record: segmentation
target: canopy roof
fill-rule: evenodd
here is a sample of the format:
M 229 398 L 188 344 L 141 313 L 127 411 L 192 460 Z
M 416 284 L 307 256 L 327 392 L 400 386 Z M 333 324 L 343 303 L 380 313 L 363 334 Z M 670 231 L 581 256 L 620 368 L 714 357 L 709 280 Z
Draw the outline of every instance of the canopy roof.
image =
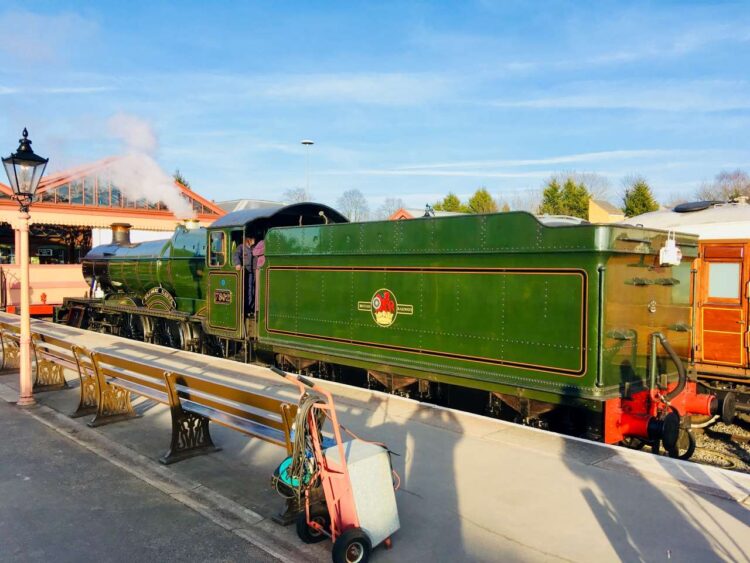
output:
M 48 175 L 43 178 L 37 191 L 32 208 L 32 222 L 39 224 L 55 224 L 85 227 L 108 227 L 114 222 L 128 222 L 136 229 L 164 231 L 172 230 L 179 219 L 161 202 L 130 198 L 108 179 L 107 167 L 118 161 L 116 156 Z M 194 210 L 196 219 L 204 226 L 226 213 L 222 208 L 175 180 L 175 185 L 179 193 Z M 17 214 L 17 203 L 11 199 L 12 189 L 0 182 L 0 221 L 11 222 Z

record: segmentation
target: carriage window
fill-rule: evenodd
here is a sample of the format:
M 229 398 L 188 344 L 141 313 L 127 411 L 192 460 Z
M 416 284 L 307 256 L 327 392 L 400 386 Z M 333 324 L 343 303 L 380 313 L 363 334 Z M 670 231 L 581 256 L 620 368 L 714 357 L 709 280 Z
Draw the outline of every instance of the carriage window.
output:
M 709 265 L 709 282 L 708 295 L 712 297 L 728 299 L 739 299 L 740 295 L 740 263 L 725 263 L 711 262 Z
M 210 256 L 210 261 L 209 263 L 211 267 L 219 267 L 225 265 L 225 255 L 224 232 L 219 231 L 211 233 Z

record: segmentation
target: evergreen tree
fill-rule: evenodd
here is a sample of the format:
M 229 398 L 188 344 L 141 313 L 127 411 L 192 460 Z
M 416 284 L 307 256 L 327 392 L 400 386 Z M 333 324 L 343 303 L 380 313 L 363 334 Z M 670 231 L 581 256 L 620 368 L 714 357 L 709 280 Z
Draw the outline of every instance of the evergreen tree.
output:
M 498 207 L 497 204 L 490 194 L 487 189 L 482 187 L 482 188 L 477 189 L 468 202 L 469 211 L 476 214 L 485 213 L 493 213 L 498 211 Z
M 623 211 L 626 217 L 631 217 L 659 209 L 659 205 L 655 199 L 650 188 L 643 177 L 638 177 L 631 180 L 625 190 L 623 197 Z
M 468 208 L 460 200 L 456 195 L 451 192 L 449 192 L 441 202 L 438 202 L 433 205 L 433 210 L 438 211 L 459 212 L 463 213 L 468 212 Z
M 543 192 L 542 202 L 539 207 L 538 212 L 540 214 L 557 215 L 563 214 L 562 207 L 562 197 L 561 188 L 557 179 L 551 179 L 547 184 Z
M 577 217 L 584 219 L 588 218 L 588 202 L 591 196 L 585 186 L 582 182 L 577 182 L 574 177 L 568 177 L 561 187 L 557 178 L 551 178 L 544 189 L 542 201 L 538 210 L 539 214 L 560 215 L 567 215 Z
M 590 195 L 588 191 L 583 183 L 578 183 L 572 178 L 568 178 L 565 182 L 562 191 L 563 214 L 584 219 L 588 219 L 588 206 Z

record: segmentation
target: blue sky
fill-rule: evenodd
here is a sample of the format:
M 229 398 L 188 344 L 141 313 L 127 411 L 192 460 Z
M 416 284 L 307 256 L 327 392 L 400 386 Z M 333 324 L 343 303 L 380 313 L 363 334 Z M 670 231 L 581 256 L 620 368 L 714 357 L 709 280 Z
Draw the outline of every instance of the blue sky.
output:
M 375 208 L 385 197 L 398 197 L 419 208 L 451 191 L 465 197 L 482 185 L 501 200 L 530 198 L 550 174 L 571 171 L 602 174 L 610 183 L 609 199 L 618 202 L 623 178 L 636 173 L 645 176 L 660 199 L 692 195 L 699 185 L 723 169 L 750 168 L 750 3 L 746 2 L 386 2 L 107 2 L 5 2 L 0 9 L 0 133 L 5 153 L 14 150 L 20 130 L 28 125 L 36 150 L 51 158 L 50 168 L 59 169 L 120 152 L 122 143 L 108 134 L 107 121 L 121 112 L 147 120 L 159 138 L 156 158 L 169 173 L 178 167 L 200 193 L 216 201 L 242 197 L 277 199 L 285 189 L 305 186 L 305 154 L 300 139 L 316 141 L 310 152 L 310 190 L 317 200 L 333 203 L 344 189 L 360 189 Z

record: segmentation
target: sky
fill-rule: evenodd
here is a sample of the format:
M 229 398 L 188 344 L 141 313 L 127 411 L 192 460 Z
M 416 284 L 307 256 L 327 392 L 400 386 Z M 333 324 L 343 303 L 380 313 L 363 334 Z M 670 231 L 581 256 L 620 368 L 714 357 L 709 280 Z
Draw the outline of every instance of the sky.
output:
M 724 169 L 750 168 L 750 2 L 580 2 L 463 1 L 281 2 L 39 1 L 3 0 L 0 13 L 0 153 L 15 151 L 21 129 L 28 127 L 35 151 L 50 158 L 50 172 L 123 152 L 123 140 L 111 131 L 111 121 L 123 116 L 147 122 L 157 140 L 153 156 L 168 173 L 178 168 L 197 192 L 216 201 L 238 198 L 279 200 L 285 190 L 307 186 L 314 199 L 333 205 L 344 190 L 359 189 L 375 209 L 385 198 L 401 198 L 409 206 L 420 208 L 452 192 L 466 198 L 479 187 L 486 187 L 495 198 L 520 205 L 534 196 L 550 175 L 571 172 L 600 174 L 610 187 L 601 195 L 619 204 L 624 180 L 637 174 L 645 177 L 661 201 L 692 197 L 700 185 Z M 307 149 L 299 142 L 309 138 L 316 143 Z

